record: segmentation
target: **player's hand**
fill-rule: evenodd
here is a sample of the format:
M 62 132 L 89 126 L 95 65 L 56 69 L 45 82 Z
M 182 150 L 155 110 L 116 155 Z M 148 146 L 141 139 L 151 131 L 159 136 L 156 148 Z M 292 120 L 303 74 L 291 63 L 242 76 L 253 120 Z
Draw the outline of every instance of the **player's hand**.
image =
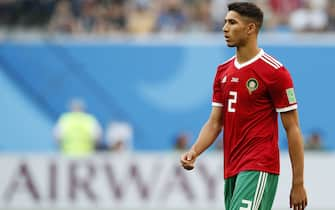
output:
M 293 208 L 293 210 L 303 210 L 306 208 L 307 204 L 307 194 L 305 189 L 302 183 L 298 185 L 293 185 L 291 190 L 290 197 L 290 208 Z
M 195 162 L 196 158 L 196 152 L 192 150 L 189 150 L 189 151 L 181 155 L 180 161 L 183 168 L 187 170 L 192 170 L 194 167 Z

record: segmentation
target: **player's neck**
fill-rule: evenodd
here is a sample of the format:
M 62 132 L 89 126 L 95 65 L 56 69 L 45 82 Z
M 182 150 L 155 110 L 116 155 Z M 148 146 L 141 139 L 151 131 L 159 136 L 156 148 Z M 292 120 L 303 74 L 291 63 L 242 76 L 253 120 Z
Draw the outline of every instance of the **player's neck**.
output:
M 243 46 L 238 46 L 236 49 L 236 58 L 238 63 L 241 64 L 242 64 L 248 61 L 253 58 L 259 53 L 261 49 L 257 46 L 257 42 L 251 44 Z

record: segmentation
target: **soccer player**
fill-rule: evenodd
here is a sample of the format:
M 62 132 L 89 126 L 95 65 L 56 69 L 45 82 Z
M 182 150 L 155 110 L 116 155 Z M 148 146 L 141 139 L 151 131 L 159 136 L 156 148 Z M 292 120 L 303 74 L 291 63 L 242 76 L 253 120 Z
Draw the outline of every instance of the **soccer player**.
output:
M 224 63 L 218 66 L 213 87 L 212 110 L 208 120 L 202 128 L 196 141 L 189 151 L 182 155 L 180 161 L 182 166 L 189 170 L 193 168 L 197 157 L 212 144 L 223 128 L 224 134 L 224 155 L 225 203 L 226 210 L 270 210 L 272 206 L 276 192 L 279 174 L 278 121 L 278 113 L 279 113 L 288 138 L 289 152 L 292 168 L 292 183 L 290 195 L 290 208 L 297 210 L 305 209 L 307 205 L 307 197 L 304 185 L 304 160 L 302 134 L 299 125 L 297 106 L 292 79 L 288 71 L 281 63 L 258 47 L 257 38 L 263 19 L 263 12 L 255 4 L 246 2 L 230 3 L 223 28 L 224 36 L 228 46 L 236 48 L 236 55 Z

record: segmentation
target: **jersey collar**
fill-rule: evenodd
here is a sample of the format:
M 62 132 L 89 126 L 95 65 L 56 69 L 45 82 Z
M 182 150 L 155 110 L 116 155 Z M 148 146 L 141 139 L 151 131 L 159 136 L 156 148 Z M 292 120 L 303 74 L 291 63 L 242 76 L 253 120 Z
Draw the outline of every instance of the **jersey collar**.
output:
M 264 56 L 264 51 L 262 48 L 259 53 L 254 57 L 246 62 L 242 63 L 243 64 L 238 63 L 237 58 L 236 60 L 236 55 L 235 57 L 234 64 L 237 69 L 240 69 L 254 62 L 259 59 L 263 54 Z

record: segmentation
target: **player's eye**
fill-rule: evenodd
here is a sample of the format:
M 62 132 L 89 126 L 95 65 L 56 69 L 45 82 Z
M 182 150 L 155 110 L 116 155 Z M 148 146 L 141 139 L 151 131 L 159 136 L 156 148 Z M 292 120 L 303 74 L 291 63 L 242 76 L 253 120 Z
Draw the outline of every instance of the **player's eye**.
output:
M 229 20 L 229 24 L 235 24 L 238 23 L 234 20 Z
M 226 19 L 225 21 L 224 19 L 224 24 L 227 24 L 232 25 L 237 23 L 237 21 L 232 19 Z

